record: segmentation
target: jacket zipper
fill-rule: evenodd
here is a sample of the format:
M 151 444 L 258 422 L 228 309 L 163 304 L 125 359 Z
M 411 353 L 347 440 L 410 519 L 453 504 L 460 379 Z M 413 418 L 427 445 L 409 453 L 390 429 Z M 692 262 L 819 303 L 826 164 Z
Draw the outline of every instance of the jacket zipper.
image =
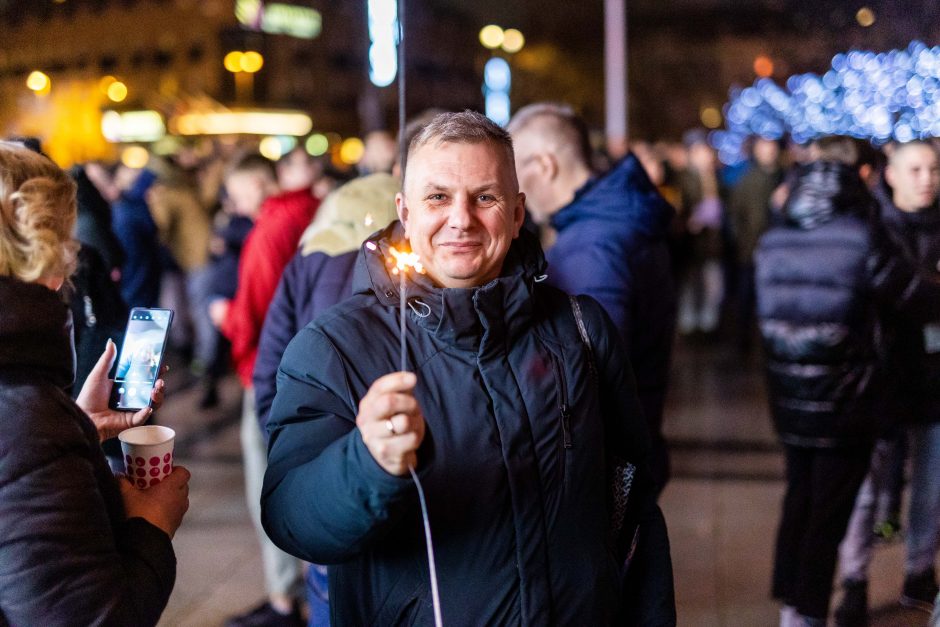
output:
M 552 360 L 556 375 L 556 383 L 559 388 L 560 400 L 561 423 L 563 436 L 563 444 L 565 449 L 571 449 L 573 445 L 571 430 L 571 416 L 570 407 L 568 403 L 567 386 L 564 370 L 560 358 L 556 356 L 552 352 Z

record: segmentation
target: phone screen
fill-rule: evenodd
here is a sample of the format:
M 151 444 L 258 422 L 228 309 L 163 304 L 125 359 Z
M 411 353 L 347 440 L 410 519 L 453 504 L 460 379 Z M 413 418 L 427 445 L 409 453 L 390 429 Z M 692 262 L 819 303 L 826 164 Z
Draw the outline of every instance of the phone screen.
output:
M 171 310 L 157 309 L 133 308 L 131 312 L 117 364 L 114 382 L 112 389 L 110 407 L 123 410 L 139 409 L 150 406 L 151 393 L 159 376 L 169 330 L 173 315 Z

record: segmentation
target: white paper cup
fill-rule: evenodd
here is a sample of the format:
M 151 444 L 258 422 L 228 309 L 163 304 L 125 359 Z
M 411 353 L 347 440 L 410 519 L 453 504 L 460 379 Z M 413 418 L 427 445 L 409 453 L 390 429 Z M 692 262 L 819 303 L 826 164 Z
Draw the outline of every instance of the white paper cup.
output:
M 173 465 L 173 451 L 176 431 L 164 426 L 146 425 L 127 429 L 119 434 L 127 475 L 138 489 L 146 489 L 160 482 L 171 472 Z

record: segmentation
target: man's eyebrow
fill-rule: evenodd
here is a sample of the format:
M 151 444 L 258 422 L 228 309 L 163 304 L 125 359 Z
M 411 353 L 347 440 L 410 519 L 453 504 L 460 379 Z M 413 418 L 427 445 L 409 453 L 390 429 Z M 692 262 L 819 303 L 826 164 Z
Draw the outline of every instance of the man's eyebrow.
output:
M 488 182 L 471 189 L 471 193 L 475 195 L 487 191 L 496 192 L 500 192 L 500 186 L 498 181 L 491 181 L 493 182 Z

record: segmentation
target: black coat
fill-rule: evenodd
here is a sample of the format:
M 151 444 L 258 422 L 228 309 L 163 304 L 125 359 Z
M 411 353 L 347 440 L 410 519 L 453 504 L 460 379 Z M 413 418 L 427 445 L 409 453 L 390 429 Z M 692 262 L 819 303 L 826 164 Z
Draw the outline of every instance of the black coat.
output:
M 140 518 L 126 520 L 122 498 L 99 445 L 95 427 L 62 389 L 72 381 L 73 367 L 69 311 L 56 293 L 44 287 L 0 276 L 0 625 L 155 625 L 159 619 L 175 582 L 176 560 L 168 534 Z
M 883 360 L 885 356 L 881 311 L 899 311 L 917 306 L 936 307 L 940 302 L 940 289 L 926 281 L 916 267 L 910 264 L 873 220 L 874 202 L 855 172 L 842 164 L 818 162 L 801 167 L 784 212 L 785 221 L 762 236 L 755 256 L 758 313 L 767 356 L 767 372 L 772 414 L 782 441 L 796 446 L 829 447 L 869 442 L 885 428 Z
M 427 434 L 419 453 L 419 472 L 427 495 L 445 624 L 606 625 L 619 619 L 631 624 L 668 625 L 675 623 L 668 541 L 646 477 L 640 473 L 631 499 L 644 522 L 627 592 L 622 590 L 609 532 L 607 463 L 614 455 L 643 464 L 649 447 L 631 370 L 615 328 L 595 300 L 581 298 L 601 383 L 591 379 L 588 354 L 577 330 L 567 295 L 534 280 L 544 273 L 544 260 L 533 237 L 523 235 L 513 243 L 500 277 L 477 289 L 440 289 L 420 275 L 409 287 L 407 367 L 418 375 L 416 394 L 427 422 Z M 262 519 L 267 533 L 282 549 L 310 561 L 329 564 L 330 600 L 333 625 L 433 625 L 424 539 L 414 484 L 410 478 L 389 475 L 373 459 L 354 424 L 359 401 L 376 378 L 399 369 L 399 288 L 384 262 L 395 224 L 363 245 L 354 280 L 354 296 L 322 314 L 291 341 L 278 373 L 278 389 L 269 419 L 270 448 L 262 498 Z
M 940 422 L 940 309 L 932 306 L 930 300 L 905 298 L 910 302 L 900 312 L 889 314 L 886 321 L 891 332 L 890 369 L 896 401 L 894 405 L 904 422 Z M 936 203 L 916 213 L 903 212 L 893 204 L 890 190 L 883 187 L 876 193 L 880 206 L 880 218 L 888 234 L 905 258 L 920 269 L 926 282 L 940 282 L 940 206 Z

